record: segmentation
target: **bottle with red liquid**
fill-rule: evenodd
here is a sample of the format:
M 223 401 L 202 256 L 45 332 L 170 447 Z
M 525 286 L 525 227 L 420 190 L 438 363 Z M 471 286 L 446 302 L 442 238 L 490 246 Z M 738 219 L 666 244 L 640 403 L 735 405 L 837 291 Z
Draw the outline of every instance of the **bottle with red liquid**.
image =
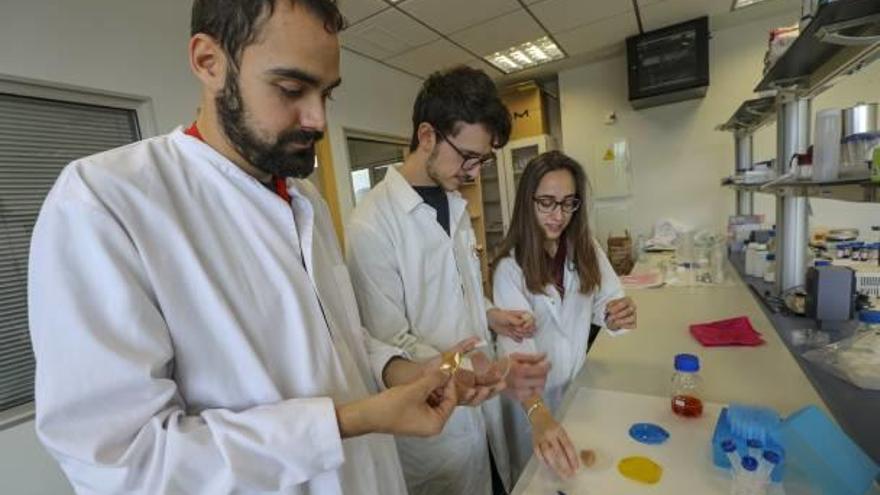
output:
M 672 393 L 671 406 L 674 413 L 686 417 L 699 417 L 702 413 L 703 407 L 700 388 L 702 380 L 698 373 L 700 368 L 699 358 L 691 354 L 677 354 L 675 358 L 675 372 L 672 378 Z

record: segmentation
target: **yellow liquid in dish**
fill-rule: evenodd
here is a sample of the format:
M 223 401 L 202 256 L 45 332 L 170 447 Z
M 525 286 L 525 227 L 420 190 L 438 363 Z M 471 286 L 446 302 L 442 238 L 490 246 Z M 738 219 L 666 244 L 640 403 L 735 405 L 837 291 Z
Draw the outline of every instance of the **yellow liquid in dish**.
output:
M 647 484 L 654 484 L 660 481 L 663 470 L 661 466 L 646 457 L 637 456 L 622 459 L 618 464 L 618 470 L 626 478 L 639 482 Z

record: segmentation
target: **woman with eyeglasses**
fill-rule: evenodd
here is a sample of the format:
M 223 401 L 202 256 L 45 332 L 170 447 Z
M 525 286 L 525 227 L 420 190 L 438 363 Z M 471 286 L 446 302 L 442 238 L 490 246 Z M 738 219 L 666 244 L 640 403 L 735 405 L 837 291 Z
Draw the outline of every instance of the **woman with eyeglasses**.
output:
M 533 452 L 547 465 L 563 476 L 574 474 L 579 466 L 575 450 L 566 432 L 554 419 L 566 389 L 584 365 L 587 351 L 591 323 L 615 331 L 636 326 L 636 311 L 633 302 L 623 294 L 622 287 L 605 254 L 592 237 L 584 203 L 587 199 L 588 183 L 585 172 L 575 160 L 558 151 L 549 151 L 531 160 L 523 171 L 518 188 L 510 227 L 493 263 L 494 303 L 501 308 L 527 311 L 534 315 L 536 329 L 532 337 L 521 339 L 499 335 L 499 352 L 506 354 L 517 352 L 545 353 L 551 364 L 544 392 L 518 403 L 505 397 L 505 420 L 514 475 L 518 476 Z

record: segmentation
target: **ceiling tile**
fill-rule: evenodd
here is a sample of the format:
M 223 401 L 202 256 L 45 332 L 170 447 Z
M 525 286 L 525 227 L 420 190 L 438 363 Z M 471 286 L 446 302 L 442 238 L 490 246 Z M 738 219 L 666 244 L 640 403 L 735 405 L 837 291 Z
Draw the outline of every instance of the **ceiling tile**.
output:
M 451 34 L 450 38 L 477 54 L 483 56 L 526 42 L 535 40 L 546 35 L 545 31 L 523 10 L 519 10 L 467 29 Z
M 569 55 L 573 55 L 592 52 L 616 44 L 624 42 L 627 37 L 638 34 L 638 26 L 635 17 L 632 13 L 624 13 L 604 20 L 558 33 L 554 35 L 557 40 Z
M 544 0 L 530 6 L 531 10 L 542 23 L 553 33 L 564 31 L 583 25 L 588 24 L 626 12 L 633 12 L 632 2 L 628 0 Z
M 463 64 L 472 60 L 473 56 L 444 39 L 439 39 L 431 43 L 386 60 L 388 64 L 418 75 L 426 76 L 437 70 L 459 64 Z
M 353 25 L 367 17 L 389 7 L 386 3 L 381 0 L 337 0 L 340 10 L 346 19 L 349 25 Z
M 392 44 L 387 42 L 378 43 L 370 39 L 352 33 L 347 30 L 340 34 L 342 46 L 358 53 L 382 60 L 397 54 L 399 50 L 395 48 L 387 48 Z
M 375 16 L 344 31 L 341 35 L 343 45 L 366 54 L 383 60 L 390 57 L 423 45 L 439 38 L 437 34 L 428 29 L 396 10 L 390 9 Z
M 704 16 L 712 16 L 729 13 L 732 2 L 731 0 L 666 0 L 650 3 L 640 0 L 640 10 L 645 31 L 650 31 L 690 20 Z
M 521 8 L 517 0 L 410 0 L 401 4 L 401 8 L 417 17 L 424 22 L 441 32 L 447 34 L 467 28 Z
M 710 19 L 710 29 L 715 30 L 719 30 L 781 15 L 786 15 L 790 16 L 791 22 L 796 23 L 800 17 L 802 4 L 800 0 L 769 0 L 732 12 L 727 12 L 716 16 Z
M 499 77 L 505 74 L 504 72 L 481 59 L 474 59 L 466 62 L 464 64 L 473 68 L 481 70 L 493 78 Z

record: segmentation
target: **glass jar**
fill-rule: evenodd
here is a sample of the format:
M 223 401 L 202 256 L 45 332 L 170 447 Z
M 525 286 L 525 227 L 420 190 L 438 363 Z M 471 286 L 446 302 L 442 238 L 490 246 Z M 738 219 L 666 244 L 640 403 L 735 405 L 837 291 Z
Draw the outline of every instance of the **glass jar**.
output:
M 674 413 L 686 417 L 699 417 L 702 413 L 703 407 L 701 389 L 701 379 L 699 375 L 700 365 L 699 358 L 691 354 L 677 354 L 674 363 L 675 371 L 672 377 L 672 383 L 671 406 Z

